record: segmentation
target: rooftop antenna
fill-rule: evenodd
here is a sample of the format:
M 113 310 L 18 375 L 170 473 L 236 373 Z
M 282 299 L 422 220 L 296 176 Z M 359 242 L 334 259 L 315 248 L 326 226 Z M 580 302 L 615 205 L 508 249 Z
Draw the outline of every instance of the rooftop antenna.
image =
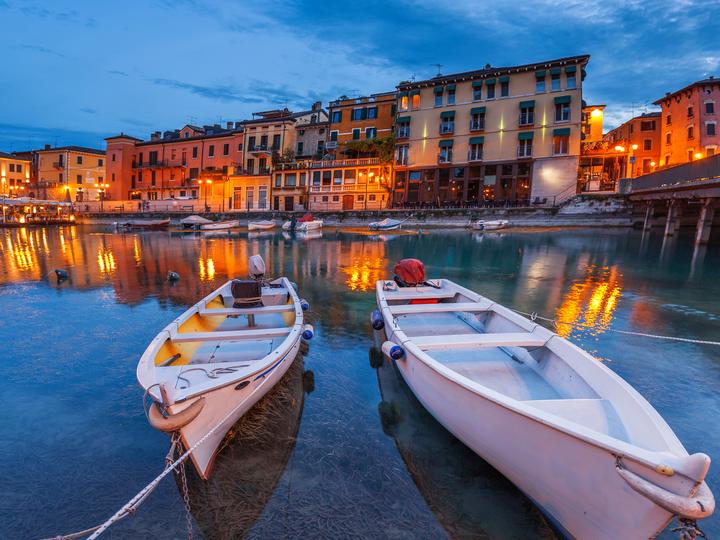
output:
M 437 73 L 435 77 L 440 77 L 442 76 L 441 69 L 444 66 L 441 64 L 437 64 L 429 64 L 436 67 L 438 72 Z
M 416 74 L 413 73 L 409 79 L 410 81 L 415 82 L 416 80 Z
M 350 96 L 357 97 L 359 96 L 359 90 L 357 89 L 349 89 L 348 91 L 350 95 Z

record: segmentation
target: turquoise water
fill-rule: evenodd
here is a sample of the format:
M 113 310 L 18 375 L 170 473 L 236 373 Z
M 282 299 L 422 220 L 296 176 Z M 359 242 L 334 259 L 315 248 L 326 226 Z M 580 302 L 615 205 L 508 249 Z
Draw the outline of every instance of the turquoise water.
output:
M 4 408 L 0 467 L 5 473 L 0 486 L 0 538 L 38 538 L 82 529 L 103 521 L 162 470 L 169 438 L 147 426 L 134 373 L 138 357 L 161 327 L 230 277 L 246 275 L 248 255 L 263 254 L 270 274 L 290 276 L 310 303 L 317 337 L 264 408 L 280 402 L 279 414 L 254 411 L 253 424 L 263 436 L 232 441 L 219 458 L 215 478 L 206 485 L 189 474 L 193 529 L 209 538 L 275 538 L 304 536 L 326 538 L 551 538 L 555 536 L 534 506 L 505 479 L 446 432 L 425 412 L 395 373 L 374 355 L 368 316 L 374 305 L 374 280 L 388 276 L 396 259 L 413 256 L 425 261 L 430 277 L 446 277 L 514 308 L 589 326 L 575 330 L 560 326 L 572 340 L 608 363 L 658 409 L 691 452 L 704 451 L 715 460 L 707 482 L 720 494 L 720 348 L 622 335 L 612 329 L 720 340 L 720 252 L 717 243 L 694 253 L 689 236 L 663 243 L 662 235 L 623 230 L 514 231 L 482 235 L 465 231 L 388 235 L 326 229 L 320 238 L 286 237 L 279 233 L 202 235 L 159 232 L 120 235 L 107 229 L 74 227 L 0 231 L 0 394 Z M 110 538 L 174 538 L 186 536 L 185 514 L 178 484 L 168 478 L 135 514 L 114 527 Z M 700 524 L 710 537 L 720 536 L 720 518 L 714 517 Z M 56 267 L 69 270 L 70 279 L 58 284 L 51 273 Z M 172 287 L 165 279 L 168 270 L 179 272 L 182 279 Z

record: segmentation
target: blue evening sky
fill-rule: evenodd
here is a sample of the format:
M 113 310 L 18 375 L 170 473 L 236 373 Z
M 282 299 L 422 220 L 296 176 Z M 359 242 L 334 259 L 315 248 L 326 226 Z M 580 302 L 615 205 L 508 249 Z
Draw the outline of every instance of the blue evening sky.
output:
M 146 139 L 151 131 L 178 128 L 189 122 L 202 124 L 245 119 L 254 111 L 285 106 L 299 111 L 318 99 L 326 103 L 342 94 L 353 95 L 392 90 L 400 79 L 433 77 L 438 62 L 444 74 L 475 69 L 488 63 L 497 66 L 521 64 L 579 54 L 591 54 L 583 95 L 588 103 L 606 103 L 606 130 L 637 113 L 653 109 L 651 102 L 668 92 L 710 75 L 720 76 L 720 0 L 525 0 L 519 1 L 453 0 L 377 0 L 314 2 L 307 0 L 254 1 L 186 0 L 0 0 L 2 71 L 0 90 L 0 150 L 19 150 L 46 144 L 78 144 L 102 147 L 104 137 L 122 131 Z

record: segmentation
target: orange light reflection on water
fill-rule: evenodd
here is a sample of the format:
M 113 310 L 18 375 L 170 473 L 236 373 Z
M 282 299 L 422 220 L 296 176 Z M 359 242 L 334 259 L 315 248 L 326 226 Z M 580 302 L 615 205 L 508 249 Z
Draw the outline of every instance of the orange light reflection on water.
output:
M 583 281 L 573 283 L 568 291 L 564 296 L 561 304 L 555 313 L 555 319 L 559 323 L 557 331 L 560 336 L 567 337 L 577 328 L 587 328 L 593 336 L 606 331 L 610 326 L 622 292 L 621 275 L 615 266 L 607 267 L 589 266 Z

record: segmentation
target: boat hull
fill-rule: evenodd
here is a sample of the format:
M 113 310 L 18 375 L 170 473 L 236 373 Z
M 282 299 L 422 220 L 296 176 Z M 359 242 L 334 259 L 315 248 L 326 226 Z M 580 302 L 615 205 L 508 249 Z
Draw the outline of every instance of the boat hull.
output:
M 396 362 L 399 372 L 423 406 L 450 432 L 509 479 L 537 505 L 564 535 L 570 538 L 607 540 L 653 538 L 667 526 L 673 516 L 630 488 L 616 471 L 616 457 L 606 450 L 562 432 L 483 397 L 444 377 L 406 350 L 406 357 Z M 645 478 L 660 485 L 668 485 L 668 478 L 636 463 L 625 461 L 626 465 Z M 394 342 L 392 332 L 388 330 L 388 339 Z M 458 411 L 472 411 L 472 414 L 458 414 Z
M 187 450 L 197 443 L 215 426 L 222 421 L 221 425 L 200 445 L 189 455 L 200 476 L 205 480 L 209 477 L 217 451 L 229 429 L 253 406 L 274 387 L 287 371 L 297 356 L 300 346 L 300 338 L 298 338 L 286 355 L 272 365 L 264 372 L 249 378 L 250 384 L 240 389 L 236 389 L 243 381 L 217 388 L 202 395 L 206 399 L 203 409 L 193 421 L 180 429 L 180 435 L 184 446 Z M 170 407 L 170 412 L 174 414 L 191 405 L 195 399 Z M 223 420 L 229 414 L 228 419 Z
M 201 230 L 207 231 L 218 230 L 222 230 L 234 228 L 239 227 L 239 220 L 233 220 L 229 221 L 222 222 L 205 224 L 201 225 Z
M 264 223 L 250 222 L 248 225 L 248 231 L 255 231 L 270 230 L 276 227 L 276 223 Z

